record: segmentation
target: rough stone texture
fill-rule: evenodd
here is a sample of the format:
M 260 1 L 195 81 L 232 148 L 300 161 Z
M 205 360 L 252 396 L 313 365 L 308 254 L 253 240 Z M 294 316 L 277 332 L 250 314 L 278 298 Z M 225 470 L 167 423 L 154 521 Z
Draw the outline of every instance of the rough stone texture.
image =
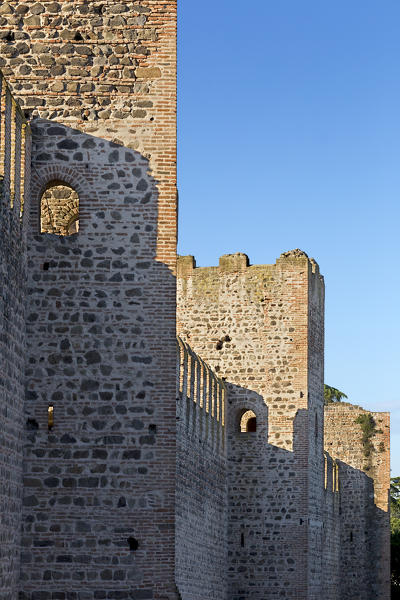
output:
M 26 114 L 33 117 L 34 145 L 32 192 L 28 240 L 28 289 L 25 428 L 15 432 L 24 442 L 24 498 L 20 588 L 20 599 L 177 599 L 174 571 L 176 422 L 175 391 L 175 280 L 173 275 L 176 257 L 176 2 L 55 2 L 3 2 L 0 7 L 0 62 Z M 40 233 L 42 193 L 55 185 L 74 190 L 74 219 L 79 198 L 79 234 L 62 237 Z M 16 105 L 7 102 L 7 147 L 18 146 L 17 128 L 12 126 Z M 55 233 L 65 233 L 68 203 L 57 206 Z M 17 198 L 18 181 L 10 173 L 11 199 Z M 4 584 L 6 592 L 14 600 L 18 597 L 14 582 Z M 54 409 L 54 427 L 48 429 L 48 406 Z
M 179 259 L 178 366 L 176 370 L 176 0 L 94 1 L 16 0 L 0 3 L 0 61 L 26 114 L 17 105 L 1 76 L 0 118 L 0 356 L 1 360 L 0 491 L 2 518 L 0 529 L 0 596 L 6 600 L 276 600 L 280 599 L 388 600 L 388 416 L 373 413 L 384 434 L 377 434 L 366 465 L 353 417 L 363 410 L 327 408 L 326 439 L 331 456 L 323 451 L 323 284 L 317 264 L 299 249 L 282 254 L 275 265 L 250 266 L 246 254 L 222 256 L 217 268 L 196 269 L 193 256 Z M 32 117 L 33 151 L 31 155 L 28 116 Z
M 176 581 L 183 599 L 200 600 L 206 598 L 212 600 L 219 600 L 226 598 L 227 588 L 227 483 L 226 444 L 225 428 L 226 390 L 223 383 L 207 365 L 191 351 L 190 347 L 178 338 L 178 348 L 177 448 L 176 509 Z
M 299 249 L 283 254 L 274 265 L 250 266 L 246 254 L 221 256 L 219 267 L 197 268 L 191 256 L 178 258 L 178 331 L 198 355 L 205 359 L 226 382 L 228 393 L 227 431 L 228 439 L 228 600 L 295 598 L 342 600 L 353 598 L 388 599 L 389 585 L 387 565 L 382 558 L 388 553 L 387 504 L 382 509 L 374 505 L 372 481 L 362 471 L 363 465 L 345 461 L 353 452 L 349 443 L 349 456 L 339 453 L 327 442 L 326 448 L 333 453 L 333 458 L 324 452 L 323 363 L 323 284 L 317 264 Z M 386 457 L 388 453 L 388 428 L 380 461 L 386 465 L 376 476 L 376 494 L 387 494 L 389 485 Z M 250 410 L 255 413 L 257 422 L 256 432 L 243 432 L 240 426 L 241 416 Z M 351 522 L 360 534 L 356 547 L 347 530 Z M 352 420 L 350 430 L 362 433 Z M 376 420 L 385 420 L 385 414 L 376 413 Z M 348 579 L 342 575 L 347 568 Z
M 177 318 L 179 334 L 229 383 L 228 450 L 229 478 L 229 599 L 238 600 L 242 597 L 264 598 L 267 592 L 270 598 L 317 597 L 312 590 L 313 582 L 321 577 L 320 570 L 313 560 L 313 537 L 320 536 L 320 529 L 313 511 L 322 510 L 322 504 L 314 501 L 321 489 L 323 462 L 313 458 L 319 451 L 322 458 L 323 386 L 323 284 L 317 267 L 301 250 L 278 258 L 276 265 L 248 266 L 247 256 L 240 254 L 222 256 L 218 268 L 194 268 L 193 257 L 184 257 L 178 261 L 178 309 Z M 240 434 L 237 416 L 250 408 L 257 414 L 257 434 Z M 317 436 L 315 432 L 316 416 L 320 423 Z M 266 404 L 268 408 L 268 435 L 266 419 Z M 246 538 L 241 546 L 241 532 Z
M 17 99 L 25 111 L 35 117 L 61 122 L 97 137 L 110 140 L 135 150 L 150 161 L 151 174 L 157 182 L 159 211 L 157 253 L 159 259 L 173 266 L 175 259 L 176 233 L 175 213 L 176 205 L 176 0 L 128 0 L 120 3 L 113 0 L 84 2 L 77 0 L 54 2 L 50 0 L 13 0 L 0 5 L 0 65 Z M 74 152 L 74 148 L 60 148 L 60 155 Z M 82 161 L 86 160 L 84 151 Z
M 38 593 L 85 594 L 85 598 L 126 598 L 130 597 L 157 598 L 171 592 L 174 581 L 175 394 L 174 279 L 167 267 L 155 261 L 157 226 L 157 185 L 149 173 L 148 162 L 141 155 L 117 144 L 74 130 L 37 118 L 33 123 L 33 147 L 32 208 L 30 214 L 28 276 L 29 309 L 27 316 L 28 355 L 26 412 L 22 579 L 23 598 L 36 598 Z M 38 233 L 39 211 L 42 193 L 53 180 L 74 188 L 79 198 L 80 233 L 66 237 Z M 66 160 L 58 156 L 59 148 L 68 141 L 86 156 L 85 163 L 66 153 Z M 47 413 L 49 404 L 54 406 L 54 428 L 48 430 Z M 138 548 L 131 549 L 129 539 L 138 541 Z
M 385 599 L 389 597 L 390 562 L 390 548 L 388 542 L 390 530 L 388 492 L 390 485 L 390 419 L 388 413 L 370 413 L 360 407 L 342 402 L 331 404 L 325 407 L 325 449 L 334 457 L 341 461 L 340 473 L 342 493 L 341 512 L 341 591 L 341 598 L 348 600 L 355 598 L 381 598 Z M 363 441 L 363 431 L 361 425 L 355 421 L 361 415 L 371 415 L 375 423 L 375 430 L 372 436 L 370 449 Z M 370 549 L 369 560 L 360 561 L 362 546 Z M 354 519 L 354 506 L 359 507 L 359 520 Z M 362 569 L 363 577 L 359 576 Z M 364 586 L 360 585 L 361 580 Z
M 0 597 L 5 600 L 17 598 L 19 579 L 21 515 L 22 509 L 22 443 L 24 392 L 24 376 L 26 345 L 25 334 L 26 264 L 26 237 L 25 233 L 26 217 L 23 210 L 24 200 L 28 200 L 29 172 L 30 133 L 23 116 L 13 100 L 4 78 L 0 75 L 0 92 L 1 96 L 0 115 L 0 291 L 0 496 Z M 27 171 L 25 172 L 25 156 L 27 156 Z
M 60 235 L 70 235 L 79 231 L 79 198 L 77 192 L 68 186 L 62 185 L 54 185 L 46 190 L 42 196 L 40 212 L 41 233 L 54 233 Z

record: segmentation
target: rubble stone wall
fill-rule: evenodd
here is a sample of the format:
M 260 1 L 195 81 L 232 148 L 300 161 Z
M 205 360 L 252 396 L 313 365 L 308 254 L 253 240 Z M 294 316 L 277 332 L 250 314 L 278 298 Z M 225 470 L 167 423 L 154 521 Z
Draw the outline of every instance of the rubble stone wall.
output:
M 158 188 L 158 221 L 157 254 L 159 259 L 174 267 L 176 254 L 176 0 L 129 0 L 122 2 L 111 0 L 94 0 L 90 2 L 42 0 L 11 0 L 0 4 L 0 64 L 15 96 L 23 109 L 29 115 L 63 123 L 99 138 L 104 138 L 135 150 L 147 159 Z M 87 161 L 86 153 L 75 153 L 74 160 L 83 164 Z
M 26 270 L 27 262 L 25 229 L 26 213 L 23 209 L 29 206 L 30 130 L 3 77 L 0 72 L 0 290 L 0 512 L 1 516 L 0 533 L 0 597 L 5 600 L 13 600 L 17 597 L 19 581 L 21 518 L 22 510 L 22 437 L 24 414 L 24 387 L 26 346 L 25 325 L 26 293 Z M 28 159 L 25 171 L 25 155 Z
M 325 408 L 325 450 L 342 463 L 341 492 L 343 503 L 341 517 L 342 578 L 343 596 L 345 600 L 355 597 L 356 592 L 355 575 L 358 568 L 364 568 L 365 579 L 370 585 L 363 591 L 372 598 L 388 599 L 390 594 L 390 528 L 389 511 L 390 467 L 390 413 L 369 412 L 357 406 L 341 402 L 328 404 Z M 363 544 L 370 558 L 361 566 L 357 561 L 355 548 L 357 543 Z M 370 429 L 360 422 L 360 416 L 366 424 L 371 423 Z
M 310 486 L 319 482 L 319 505 L 322 506 L 323 485 L 322 422 L 322 331 L 323 287 L 317 267 L 303 252 L 295 251 L 282 256 L 275 265 L 249 266 L 247 256 L 239 254 L 220 257 L 219 267 L 196 268 L 193 257 L 178 258 L 178 306 L 177 319 L 179 335 L 228 382 L 229 397 L 228 414 L 229 518 L 229 597 L 237 599 L 242 597 L 263 598 L 266 594 L 273 599 L 307 596 L 309 584 L 307 568 L 309 551 L 305 551 L 315 519 L 309 520 Z M 252 408 L 257 417 L 257 432 L 241 434 L 237 421 L 239 412 Z M 319 410 L 320 428 L 317 444 L 314 430 L 315 414 Z M 312 464 L 309 455 L 318 456 L 316 447 L 320 448 L 320 465 L 317 457 Z M 308 317 L 315 312 L 316 329 Z M 314 481 L 311 470 L 318 467 Z M 313 363 L 318 363 L 314 374 Z M 313 490 L 315 500 L 318 491 Z
M 32 207 L 30 212 L 28 278 L 29 309 L 27 315 L 28 355 L 26 408 L 24 502 L 22 539 L 21 598 L 81 598 L 174 598 L 175 492 L 175 279 L 167 266 L 156 260 L 158 187 L 149 170 L 148 161 L 140 154 L 124 146 L 38 118 L 33 121 L 33 148 Z M 40 199 L 52 181 L 73 188 L 80 199 L 80 232 L 69 236 L 40 234 Z M 63 149 L 75 149 L 77 154 L 86 154 L 84 163 Z M 52 406 L 54 425 L 49 424 L 48 411 Z
M 223 383 L 203 360 L 197 356 L 186 343 L 178 338 L 177 452 L 176 499 L 176 581 L 183 599 L 198 600 L 227 600 L 227 530 L 228 502 L 227 491 L 227 465 L 225 431 L 226 391 Z

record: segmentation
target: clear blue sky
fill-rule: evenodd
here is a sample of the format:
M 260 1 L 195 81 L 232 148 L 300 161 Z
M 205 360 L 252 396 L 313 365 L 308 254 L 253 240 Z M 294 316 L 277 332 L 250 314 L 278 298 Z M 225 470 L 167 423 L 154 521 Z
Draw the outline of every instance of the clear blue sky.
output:
M 204 0 L 200 2 L 180 1 L 179 38 L 179 139 L 178 178 L 180 195 L 179 254 L 194 254 L 199 266 L 216 265 L 221 254 L 241 251 L 247 253 L 253 264 L 273 263 L 281 252 L 299 247 L 317 260 L 326 281 L 326 382 L 346 392 L 350 401 L 371 410 L 392 411 L 392 475 L 400 475 L 400 387 L 398 379 L 400 356 L 400 267 L 399 263 L 400 195 L 400 2 L 365 0 L 325 2 L 318 0 L 255 0 L 246 3 L 235 0 Z

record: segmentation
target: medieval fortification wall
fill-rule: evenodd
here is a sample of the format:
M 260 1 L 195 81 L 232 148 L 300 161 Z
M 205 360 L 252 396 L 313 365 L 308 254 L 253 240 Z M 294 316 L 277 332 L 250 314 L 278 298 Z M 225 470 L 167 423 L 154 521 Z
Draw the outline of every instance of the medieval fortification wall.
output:
M 0 402 L 0 596 L 2 600 L 244 600 L 389 600 L 388 540 L 389 420 L 387 413 L 370 413 L 348 405 L 323 406 L 324 284 L 317 264 L 300 250 L 285 253 L 272 265 L 250 266 L 246 254 L 221 256 L 219 267 L 197 268 L 193 257 L 182 257 L 176 262 L 176 1 L 14 0 L 0 4 L 0 64 L 10 85 L 0 75 Z M 176 353 L 176 319 L 179 335 Z
M 226 390 L 225 386 L 208 365 L 197 356 L 185 342 L 178 338 L 177 405 L 177 466 L 176 489 L 176 577 L 178 588 L 183 598 L 206 598 L 212 600 L 219 600 L 226 597 L 227 531 L 227 461 L 225 428 Z
M 147 0 L 137 2 L 25 1 L 2 2 L 0 9 L 0 64 L 26 116 L 33 118 L 32 200 L 27 227 L 27 253 L 21 253 L 21 261 L 28 266 L 25 288 L 15 288 L 16 295 L 28 291 L 25 340 L 21 306 L 18 353 L 26 355 L 24 431 L 16 432 L 18 445 L 13 461 L 24 444 L 24 486 L 21 567 L 18 589 L 6 585 L 5 598 L 35 599 L 66 598 L 176 598 L 174 549 L 176 426 L 175 387 L 175 344 L 176 168 L 176 2 Z M 74 191 L 66 228 L 79 220 L 79 234 L 63 236 L 40 234 L 52 221 L 60 187 Z M 16 371 L 22 360 L 12 357 L 15 388 L 25 383 Z M 45 193 L 49 213 L 44 222 L 39 210 Z M 10 299 L 18 312 L 18 296 Z
M 323 282 L 317 265 L 301 251 L 283 254 L 274 265 L 251 266 L 244 254 L 222 256 L 218 267 L 196 268 L 193 257 L 178 258 L 178 332 L 199 356 L 205 359 L 226 383 L 228 392 L 227 425 L 228 511 L 228 598 L 232 600 L 292 597 L 320 598 L 322 593 L 331 600 L 377 599 L 389 597 L 387 561 L 388 543 L 388 433 L 374 433 L 374 449 L 370 456 L 371 470 L 358 457 L 362 450 L 362 430 L 356 419 L 361 409 L 353 415 L 337 405 L 326 408 L 325 448 L 331 455 L 324 453 L 323 354 Z M 246 410 L 252 410 L 258 419 L 256 432 L 242 432 L 239 425 L 241 417 Z M 347 432 L 342 443 L 354 452 L 353 462 L 338 450 L 341 429 Z M 387 414 L 376 413 L 375 420 L 387 423 Z M 376 482 L 377 496 L 374 504 L 372 476 Z M 379 503 L 380 488 L 386 495 L 386 502 Z M 335 418 L 342 413 L 343 423 Z
M 30 158 L 30 129 L 5 80 L 0 73 L 0 291 L 0 483 L 0 597 L 7 600 L 17 593 L 19 578 L 22 499 L 22 448 L 23 438 L 26 339 L 24 333 L 25 327 L 26 289 L 26 231 Z

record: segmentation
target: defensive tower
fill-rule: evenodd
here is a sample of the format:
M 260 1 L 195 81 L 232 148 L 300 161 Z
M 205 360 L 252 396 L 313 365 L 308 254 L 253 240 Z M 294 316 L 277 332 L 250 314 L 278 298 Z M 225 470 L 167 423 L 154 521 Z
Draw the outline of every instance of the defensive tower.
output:
M 176 1 L 122 1 L 4 1 L 0 7 L 0 65 L 26 117 L 32 119 L 33 152 L 27 244 L 28 268 L 27 354 L 24 450 L 24 503 L 22 529 L 22 582 L 17 582 L 18 563 L 9 568 L 14 569 L 11 599 L 21 590 L 21 598 L 109 598 L 175 598 L 174 575 L 175 397 L 176 124 Z

